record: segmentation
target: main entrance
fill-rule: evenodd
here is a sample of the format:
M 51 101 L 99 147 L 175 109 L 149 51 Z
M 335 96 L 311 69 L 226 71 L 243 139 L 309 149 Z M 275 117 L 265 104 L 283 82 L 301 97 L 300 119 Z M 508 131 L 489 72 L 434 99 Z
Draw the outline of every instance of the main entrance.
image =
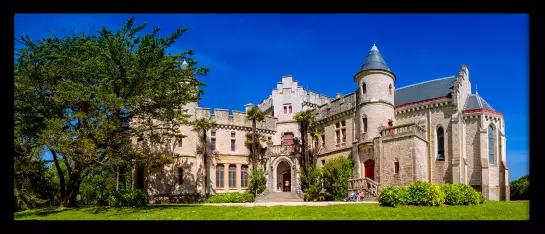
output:
M 366 177 L 374 181 L 374 164 L 375 164 L 374 160 L 368 159 L 370 160 L 368 160 L 364 162 L 365 172 L 365 177 Z
M 283 161 L 278 164 L 277 169 L 277 177 L 276 175 L 277 181 L 277 192 L 291 192 L 292 181 L 291 180 L 291 169 L 289 164 L 287 161 Z

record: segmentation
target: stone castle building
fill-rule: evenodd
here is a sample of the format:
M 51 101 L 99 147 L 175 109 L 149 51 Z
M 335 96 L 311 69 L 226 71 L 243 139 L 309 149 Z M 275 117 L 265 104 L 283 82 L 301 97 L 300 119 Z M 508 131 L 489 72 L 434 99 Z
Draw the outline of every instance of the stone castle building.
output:
M 321 148 L 317 165 L 321 166 L 329 159 L 341 156 L 356 155 L 356 166 L 353 177 L 349 182 L 349 189 L 355 190 L 361 188 L 374 195 L 385 186 L 406 185 L 418 180 L 436 184 L 453 183 L 469 184 L 479 191 L 489 200 L 509 200 L 508 168 L 506 162 L 506 143 L 504 118 L 476 92 L 472 92 L 468 68 L 464 64 L 456 75 L 396 88 L 396 75 L 389 68 L 374 44 L 363 64 L 354 76 L 355 91 L 344 95 L 338 94 L 333 98 L 305 89 L 290 76 L 283 76 L 270 95 L 256 106 L 267 113 L 266 120 L 257 124 L 258 132 L 268 138 L 269 142 L 261 145 L 266 148 L 266 162 L 262 165 L 266 172 L 267 188 L 265 193 L 280 192 L 291 192 L 302 198 L 298 177 L 299 165 L 293 145 L 294 139 L 300 137 L 299 127 L 293 116 L 303 110 L 312 109 L 317 115 L 317 123 L 325 128 L 325 134 L 312 146 Z M 199 107 L 196 102 L 185 106 L 191 116 L 190 120 L 205 118 L 217 122 L 217 129 L 208 132 L 207 146 L 215 153 L 209 168 L 210 193 L 242 192 L 248 189 L 248 172 L 251 166 L 248 162 L 249 149 L 245 146 L 246 134 L 252 131 L 252 123 L 246 119 L 246 112 L 224 110 Z M 204 179 L 201 144 L 191 126 L 182 126 L 182 133 L 187 136 L 174 151 L 179 155 L 172 164 L 154 168 L 150 167 L 136 170 L 135 179 L 142 188 L 146 190 L 153 202 L 173 196 L 189 197 L 204 193 Z M 246 110 L 254 106 L 247 103 Z

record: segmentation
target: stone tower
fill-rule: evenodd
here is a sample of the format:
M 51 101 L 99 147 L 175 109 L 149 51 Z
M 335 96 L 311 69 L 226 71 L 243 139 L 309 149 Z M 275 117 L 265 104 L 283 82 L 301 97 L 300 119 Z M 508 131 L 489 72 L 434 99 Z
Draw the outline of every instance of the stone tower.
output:
M 393 126 L 395 120 L 394 103 L 394 98 L 395 88 L 394 84 L 396 77 L 390 70 L 377 47 L 374 44 L 359 71 L 355 74 L 354 79 L 357 86 L 357 105 L 355 118 L 356 128 L 356 138 L 361 142 L 367 142 L 372 140 L 380 135 L 380 128 L 383 127 Z

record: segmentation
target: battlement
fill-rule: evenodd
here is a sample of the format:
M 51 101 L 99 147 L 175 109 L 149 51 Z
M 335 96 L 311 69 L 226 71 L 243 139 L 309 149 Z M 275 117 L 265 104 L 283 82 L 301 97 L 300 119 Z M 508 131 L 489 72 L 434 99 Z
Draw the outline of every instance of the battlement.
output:
M 246 120 L 246 112 L 232 110 L 232 114 L 229 114 L 229 110 L 216 108 L 214 110 L 212 114 L 210 108 L 197 108 L 196 115 L 198 119 L 202 118 L 209 119 L 213 121 L 219 125 L 227 125 L 252 128 L 252 121 Z M 266 116 L 265 121 L 257 122 L 257 128 L 267 130 L 276 131 L 277 117 Z
M 336 99 L 329 101 L 328 102 L 317 107 L 315 110 L 316 116 L 317 114 L 316 120 L 319 121 L 332 116 L 343 112 L 349 110 L 354 109 L 355 105 L 355 97 L 354 99 L 355 93 L 353 92 L 350 93 Z

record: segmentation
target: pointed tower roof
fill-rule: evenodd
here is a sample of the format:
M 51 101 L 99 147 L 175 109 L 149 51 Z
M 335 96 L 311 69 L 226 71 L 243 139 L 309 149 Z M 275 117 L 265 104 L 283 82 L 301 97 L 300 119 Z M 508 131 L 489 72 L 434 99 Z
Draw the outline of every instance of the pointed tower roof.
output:
M 382 70 L 389 71 L 391 72 L 387 65 L 385 61 L 375 44 L 374 44 L 360 69 L 360 71 L 373 70 Z
M 187 67 L 188 65 L 188 64 L 185 59 L 184 59 L 181 65 L 182 70 L 183 69 Z

